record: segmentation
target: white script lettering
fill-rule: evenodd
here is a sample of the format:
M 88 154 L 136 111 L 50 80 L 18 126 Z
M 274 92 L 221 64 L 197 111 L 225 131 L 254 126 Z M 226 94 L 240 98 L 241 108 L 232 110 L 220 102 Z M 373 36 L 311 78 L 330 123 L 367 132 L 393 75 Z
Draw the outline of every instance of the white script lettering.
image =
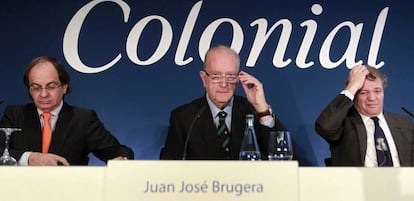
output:
M 296 56 L 295 63 L 298 68 L 308 68 L 315 65 L 315 60 L 309 60 L 309 52 L 319 48 L 319 62 L 323 68 L 333 69 L 345 62 L 348 68 L 364 62 L 360 59 L 356 62 L 357 50 L 361 39 L 361 35 L 364 27 L 364 23 L 356 24 L 350 21 L 344 21 L 337 24 L 326 36 L 320 48 L 316 47 L 313 43 L 318 29 L 318 23 L 311 18 L 300 23 L 300 27 L 305 28 L 305 32 Z M 166 54 L 173 43 L 174 30 L 167 18 L 159 15 L 151 15 L 137 21 L 129 33 L 126 42 L 126 52 L 130 61 L 139 66 L 148 66 L 159 62 Z M 82 26 L 87 16 L 98 4 L 111 2 L 120 7 L 123 13 L 124 23 L 129 23 L 130 6 L 122 0 L 93 0 L 78 10 L 68 24 L 64 34 L 63 43 L 63 53 L 69 65 L 76 70 L 83 73 L 97 73 L 102 72 L 112 67 L 121 60 L 123 54 L 119 53 L 113 59 L 100 66 L 91 66 L 82 62 L 82 57 L 79 53 L 79 38 Z M 294 29 L 292 22 L 288 19 L 280 19 L 268 28 L 268 19 L 259 18 L 250 23 L 250 27 L 257 27 L 256 34 L 246 62 L 246 67 L 255 67 L 265 44 L 273 48 L 274 44 L 268 44 L 268 40 L 276 29 L 281 28 L 279 39 L 274 51 L 272 63 L 277 68 L 283 68 L 292 63 L 292 56 L 286 55 L 286 51 Z M 233 32 L 230 46 L 239 53 L 245 45 L 243 27 L 236 19 L 228 18 L 217 18 L 205 27 L 200 37 L 198 45 L 198 53 L 200 60 L 204 60 L 204 55 L 210 46 L 218 28 L 224 24 L 230 24 Z M 174 60 L 175 64 L 179 66 L 189 65 L 194 60 L 193 55 L 185 56 L 202 7 L 203 1 L 198 1 L 192 7 L 185 22 L 177 47 Z M 377 62 L 380 45 L 385 26 L 389 8 L 385 7 L 378 15 L 371 39 L 370 49 L 367 53 L 367 64 L 379 68 L 384 65 L 384 61 Z M 161 32 L 157 47 L 152 54 L 146 59 L 139 58 L 138 51 L 140 47 L 140 40 L 146 40 L 141 37 L 143 31 L 151 21 L 159 22 L 161 26 Z M 345 50 L 339 58 L 335 60 L 331 59 L 331 50 L 338 32 L 347 30 L 349 37 Z M 312 4 L 311 13 L 316 16 L 322 15 L 323 9 L 320 4 Z M 89 31 L 85 27 L 83 31 Z M 357 55 L 365 55 L 360 53 Z

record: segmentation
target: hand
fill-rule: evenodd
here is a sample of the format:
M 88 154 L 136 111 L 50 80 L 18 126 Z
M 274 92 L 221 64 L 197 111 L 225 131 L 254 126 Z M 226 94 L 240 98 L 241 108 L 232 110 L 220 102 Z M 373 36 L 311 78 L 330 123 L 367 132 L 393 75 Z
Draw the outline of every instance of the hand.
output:
M 355 95 L 359 89 L 360 89 L 363 87 L 366 77 L 369 73 L 368 69 L 365 66 L 361 65 L 357 65 L 359 66 L 354 66 L 350 72 L 349 71 L 348 82 L 346 88 L 348 91 Z
M 254 107 L 257 113 L 258 112 L 262 112 L 267 110 L 269 106 L 268 105 L 266 101 L 263 86 L 261 82 L 251 75 L 243 71 L 242 70 L 239 74 L 239 79 L 242 86 L 245 92 L 246 96 L 248 100 Z
M 123 156 L 119 156 L 112 159 L 113 160 L 129 160 L 127 159 Z
M 54 166 L 61 165 L 68 166 L 70 165 L 66 159 L 65 158 L 55 154 L 47 153 L 45 154 L 37 152 L 32 152 L 29 157 L 29 158 L 28 162 L 30 166 Z

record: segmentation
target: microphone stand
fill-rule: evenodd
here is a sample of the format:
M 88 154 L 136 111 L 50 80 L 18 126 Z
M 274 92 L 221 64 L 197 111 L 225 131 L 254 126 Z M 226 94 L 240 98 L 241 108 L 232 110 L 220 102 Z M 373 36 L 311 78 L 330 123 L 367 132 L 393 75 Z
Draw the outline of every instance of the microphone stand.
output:
M 414 114 L 404 107 L 402 107 L 400 108 L 410 116 L 413 118 L 414 118 Z
M 196 121 L 197 120 L 200 118 L 201 114 L 206 108 L 206 106 L 203 106 L 196 114 L 193 119 L 190 125 L 190 127 L 187 134 L 186 139 L 184 146 L 183 154 L 182 156 L 182 160 L 186 160 L 187 154 L 187 149 L 191 133 L 192 133 L 193 128 Z

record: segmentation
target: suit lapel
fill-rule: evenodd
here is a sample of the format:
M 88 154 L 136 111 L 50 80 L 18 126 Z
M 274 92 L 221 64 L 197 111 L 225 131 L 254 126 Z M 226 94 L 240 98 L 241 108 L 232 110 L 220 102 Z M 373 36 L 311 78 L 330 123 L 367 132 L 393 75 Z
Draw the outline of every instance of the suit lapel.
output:
M 40 118 L 34 104 L 30 104 L 25 112 L 24 117 L 26 118 L 24 122 L 23 131 L 27 136 L 27 143 L 29 150 L 37 151 L 40 152 L 41 150 L 42 141 L 41 130 Z
M 213 156 L 214 155 L 218 155 L 217 150 L 215 147 L 211 147 L 211 144 L 218 144 L 218 140 L 217 131 L 216 125 L 214 124 L 214 120 L 212 116 L 211 111 L 207 102 L 205 95 L 201 98 L 200 98 L 196 104 L 197 106 L 196 111 L 198 111 L 204 106 L 207 108 L 201 113 L 199 121 L 196 122 L 194 126 L 194 130 L 193 134 L 197 134 L 199 138 L 203 144 L 199 146 L 206 148 L 208 153 L 210 153 L 214 152 Z
M 412 136 L 404 132 L 398 121 L 391 115 L 388 113 L 384 113 L 384 116 L 386 120 L 392 136 L 398 153 L 401 166 L 405 166 L 410 165 L 410 154 L 403 154 L 406 153 L 411 153 L 410 147 L 405 145 L 411 145 L 412 140 Z
M 218 141 L 218 138 L 216 134 L 217 133 L 217 129 L 212 118 L 210 109 L 207 109 L 200 117 L 200 121 L 198 122 L 203 122 L 198 128 L 199 130 L 195 133 L 199 133 L 201 134 L 200 137 L 204 143 L 204 144 L 208 145 L 210 141 L 211 142 L 215 142 Z
M 243 124 L 245 121 L 245 113 L 240 106 L 240 105 L 239 101 L 234 101 L 233 109 L 232 114 L 231 129 L 232 141 L 238 144 L 241 144 L 244 132 L 244 128 Z M 235 100 L 237 100 L 236 97 Z
M 252 113 L 246 110 L 246 108 L 248 108 L 242 100 L 244 100 L 242 98 L 238 96 L 234 96 L 234 99 L 232 112 L 231 139 L 231 143 L 233 144 L 233 149 L 238 150 L 239 150 L 244 136 L 244 131 L 245 125 L 244 127 L 245 121 L 245 117 L 247 113 Z
M 70 123 L 72 114 L 71 113 L 70 106 L 68 106 L 65 102 L 59 114 L 52 136 L 52 141 L 50 147 L 50 152 L 57 153 L 62 153 L 63 149 L 64 146 L 62 146 L 64 143 L 69 134 L 69 133 L 66 129 L 68 124 Z
M 352 108 L 350 112 L 351 112 L 350 119 L 353 125 L 355 126 L 356 132 L 355 134 L 357 135 L 359 146 L 360 154 L 362 161 L 363 165 L 364 164 L 366 152 L 367 142 L 367 134 L 365 126 L 360 115 L 355 108 Z

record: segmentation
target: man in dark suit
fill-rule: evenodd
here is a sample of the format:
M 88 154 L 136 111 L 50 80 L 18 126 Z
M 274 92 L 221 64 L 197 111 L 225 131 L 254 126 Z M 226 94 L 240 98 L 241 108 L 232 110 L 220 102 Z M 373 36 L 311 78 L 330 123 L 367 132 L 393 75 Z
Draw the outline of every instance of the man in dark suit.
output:
M 361 65 L 353 67 L 349 74 L 345 89 L 325 108 L 317 119 L 315 125 L 315 130 L 330 144 L 331 156 L 330 166 L 356 166 L 375 167 L 384 165 L 397 167 L 402 166 L 414 166 L 414 124 L 410 119 L 404 116 L 383 111 L 384 89 L 387 84 L 387 79 L 385 75 L 373 67 L 366 65 Z M 377 130 L 381 130 L 384 137 L 377 138 Z M 388 162 L 380 162 L 386 160 Z
M 255 128 L 258 141 L 262 154 L 267 153 L 268 141 L 268 135 L 271 130 L 286 130 L 272 112 L 270 105 L 266 101 L 262 83 L 252 76 L 245 72 L 239 70 L 239 56 L 235 51 L 225 46 L 217 46 L 212 48 L 206 53 L 203 70 L 199 74 L 201 79 L 206 90 L 206 94 L 200 98 L 178 107 L 171 112 L 168 134 L 165 144 L 160 153 L 160 159 L 209 159 L 213 160 L 222 159 L 238 159 L 242 140 L 244 134 L 246 114 L 255 114 Z M 229 140 L 224 142 L 218 134 L 218 129 L 219 119 L 218 114 L 223 111 L 225 112 L 226 131 L 224 135 Z M 234 95 L 236 87 L 239 80 L 244 90 L 247 98 Z M 186 155 L 184 155 L 185 143 L 187 139 L 188 134 L 188 144 L 186 148 Z M 188 132 L 193 123 L 193 127 L 191 133 Z
M 4 115 L 0 122 L 0 127 L 13 127 L 23 129 L 19 132 L 15 132 L 12 136 L 10 143 L 10 152 L 13 157 L 17 159 L 19 165 L 87 165 L 89 160 L 88 154 L 92 152 L 97 157 L 103 161 L 114 159 L 133 159 L 134 155 L 131 149 L 119 143 L 117 139 L 106 129 L 93 110 L 84 109 L 68 105 L 63 99 L 65 95 L 70 92 L 70 77 L 63 65 L 58 62 L 55 58 L 47 57 L 38 57 L 30 63 L 24 75 L 24 83 L 27 87 L 33 102 L 25 105 L 8 106 L 5 110 Z M 42 131 L 46 127 L 50 127 L 49 142 L 46 141 Z M 45 114 L 50 115 L 50 121 L 45 121 Z

